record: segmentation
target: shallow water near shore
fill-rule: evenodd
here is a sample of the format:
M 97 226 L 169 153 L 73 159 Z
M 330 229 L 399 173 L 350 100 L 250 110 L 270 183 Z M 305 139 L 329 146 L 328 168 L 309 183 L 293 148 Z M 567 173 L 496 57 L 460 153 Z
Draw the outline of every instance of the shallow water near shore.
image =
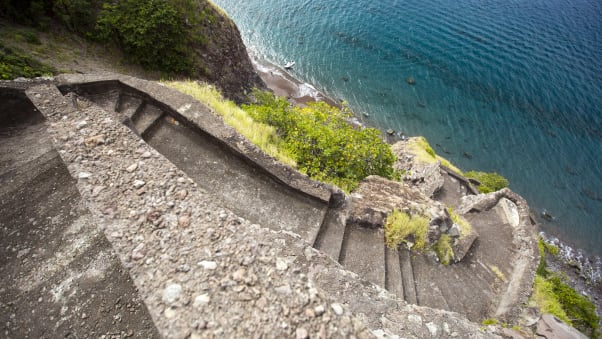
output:
M 551 221 L 541 219 L 542 230 L 594 255 L 602 255 L 602 116 L 602 3 L 591 0 L 538 0 L 526 2 L 510 1 L 438 0 L 429 2 L 385 0 L 380 2 L 343 0 L 335 1 L 250 0 L 243 2 L 228 0 L 215 0 L 236 22 L 247 46 L 256 57 L 281 65 L 291 58 L 297 62 L 291 74 L 336 98 L 346 100 L 367 124 L 384 129 L 393 128 L 406 134 L 426 136 L 437 152 L 465 170 L 496 171 L 511 180 L 511 188 L 526 198 L 537 216 L 545 209 L 555 218 Z M 405 81 L 412 76 L 417 82 L 412 86 Z

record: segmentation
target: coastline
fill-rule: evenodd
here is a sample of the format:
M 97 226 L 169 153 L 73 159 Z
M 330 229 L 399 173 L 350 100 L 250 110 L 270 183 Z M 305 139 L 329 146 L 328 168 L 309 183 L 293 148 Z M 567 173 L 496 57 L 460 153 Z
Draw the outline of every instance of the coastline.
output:
M 284 97 L 292 103 L 296 105 L 304 106 L 311 102 L 319 102 L 323 101 L 332 106 L 341 107 L 340 103 L 329 97 L 309 83 L 305 83 L 294 77 L 282 67 L 264 60 L 260 60 L 252 55 L 251 51 L 248 51 L 254 68 L 270 90 L 272 90 L 276 95 Z
M 581 293 L 591 296 L 598 310 L 598 314 L 602 316 L 602 259 L 598 256 L 590 255 L 578 248 L 573 247 L 554 236 L 539 230 L 543 240 L 561 248 L 560 255 L 552 259 L 551 265 L 553 269 L 564 272 L 570 277 L 571 285 Z M 285 97 L 293 104 L 303 106 L 311 102 L 323 101 L 331 105 L 341 107 L 339 102 L 329 97 L 314 86 L 297 79 L 281 67 L 265 60 L 260 60 L 253 55 L 251 51 L 248 51 L 253 65 L 255 69 L 268 88 L 277 95 Z M 398 140 L 381 130 L 384 138 L 391 144 Z M 353 123 L 363 124 L 355 113 Z

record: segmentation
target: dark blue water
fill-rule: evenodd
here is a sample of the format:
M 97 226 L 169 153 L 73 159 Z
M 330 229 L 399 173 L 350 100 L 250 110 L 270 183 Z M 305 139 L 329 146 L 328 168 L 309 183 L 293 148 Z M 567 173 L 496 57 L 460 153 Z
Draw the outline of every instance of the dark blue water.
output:
M 523 195 L 537 214 L 546 208 L 555 218 L 551 223 L 541 219 L 543 230 L 593 254 L 602 255 L 602 89 L 602 3 L 598 0 L 488 0 L 408 0 L 404 1 L 326 0 L 215 0 L 236 22 L 249 49 L 259 58 L 283 65 L 288 58 L 296 61 L 293 75 L 321 89 L 331 96 L 348 101 L 356 113 L 369 113 L 366 123 L 374 126 L 404 131 L 408 135 L 425 135 L 438 152 L 465 170 L 496 171 L 510 180 L 512 189 Z M 414 87 L 405 83 L 409 75 L 417 79 Z

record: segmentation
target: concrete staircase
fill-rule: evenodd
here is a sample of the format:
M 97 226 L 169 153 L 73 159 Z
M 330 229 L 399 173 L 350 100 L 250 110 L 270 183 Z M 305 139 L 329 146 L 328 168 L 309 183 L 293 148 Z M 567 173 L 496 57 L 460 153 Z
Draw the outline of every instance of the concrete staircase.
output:
M 512 230 L 498 208 L 467 216 L 481 236 L 461 263 L 447 266 L 440 265 L 432 258 L 403 249 L 397 250 L 386 248 L 383 229 L 368 229 L 347 223 L 346 210 L 351 201 L 338 199 L 333 196 L 328 200 L 320 199 L 292 187 L 244 156 L 240 152 L 206 129 L 193 123 L 180 113 L 187 107 L 175 110 L 143 92 L 116 82 L 93 82 L 61 86 L 63 94 L 75 95 L 73 101 L 84 106 L 87 100 L 114 114 L 144 140 L 182 170 L 202 188 L 237 214 L 255 223 L 277 230 L 285 230 L 297 234 L 314 247 L 365 279 L 387 289 L 405 302 L 466 314 L 470 320 L 479 321 L 493 316 L 502 291 L 507 285 L 506 277 L 512 274 L 512 263 L 505 259 L 513 257 Z M 446 176 L 446 190 L 439 195 L 439 200 L 457 207 L 459 198 L 467 193 L 466 188 L 451 176 Z
M 74 178 L 70 174 L 57 151 L 52 146 L 43 115 L 33 106 L 21 89 L 0 88 L 0 285 L 0 317 L 3 333 L 9 337 L 31 338 L 48 337 L 50 333 L 68 333 L 70 338 L 112 336 L 124 337 L 135 333 L 140 337 L 159 338 L 149 313 L 129 275 L 122 267 L 110 244 L 98 228 L 89 212 L 84 206 Z

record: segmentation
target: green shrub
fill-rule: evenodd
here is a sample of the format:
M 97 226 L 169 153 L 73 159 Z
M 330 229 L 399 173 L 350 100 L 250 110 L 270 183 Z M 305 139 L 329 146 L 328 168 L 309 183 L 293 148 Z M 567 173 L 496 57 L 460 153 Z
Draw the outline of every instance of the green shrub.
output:
M 322 102 L 316 103 L 311 103 L 306 107 L 302 108 L 291 105 L 285 99 L 276 97 L 270 92 L 253 91 L 258 103 L 242 106 L 254 119 L 260 122 L 275 126 L 288 152 L 295 160 L 300 170 L 315 179 L 335 184 L 348 191 L 356 187 L 359 181 L 370 175 L 377 175 L 387 178 L 393 178 L 395 174 L 392 165 L 395 159 L 390 147 L 382 139 L 379 131 L 372 128 L 354 128 L 347 122 L 352 113 L 345 107 L 339 109 Z
M 465 173 L 466 178 L 471 178 L 477 180 L 480 184 L 478 187 L 479 191 L 483 193 L 488 193 L 497 191 L 503 188 L 508 187 L 509 183 L 507 179 L 500 175 L 494 172 L 490 173 L 475 171 L 470 171 Z
M 114 3 L 104 3 L 96 24 L 97 36 L 102 41 L 115 40 L 120 44 L 126 55 L 133 61 L 148 69 L 161 71 L 170 74 L 191 74 L 193 62 L 187 43 L 187 36 L 183 20 L 180 14 L 169 2 L 162 0 L 125 0 Z
M 54 68 L 47 66 L 28 57 L 12 50 L 8 47 L 0 46 L 0 79 L 5 80 L 11 80 L 18 77 L 25 77 L 29 78 L 47 75 L 53 75 L 56 71 Z
M 427 217 L 420 215 L 415 215 L 411 216 L 403 211 L 395 210 L 388 215 L 384 228 L 385 230 L 385 242 L 390 248 L 397 249 L 400 244 L 404 242 L 411 242 L 415 245 L 411 247 L 418 250 L 425 250 L 428 233 L 429 220 Z
M 554 273 L 547 270 L 545 259 L 546 252 L 557 253 L 558 249 L 556 246 L 546 244 L 540 236 L 538 242 L 538 246 L 540 257 L 540 261 L 536 273 L 533 296 L 532 297 L 543 313 L 549 313 L 564 321 L 587 335 L 591 338 L 600 338 L 601 335 L 598 326 L 600 320 L 596 312 L 595 305 L 586 297 L 578 293 L 576 290 L 569 286 L 564 278 Z

